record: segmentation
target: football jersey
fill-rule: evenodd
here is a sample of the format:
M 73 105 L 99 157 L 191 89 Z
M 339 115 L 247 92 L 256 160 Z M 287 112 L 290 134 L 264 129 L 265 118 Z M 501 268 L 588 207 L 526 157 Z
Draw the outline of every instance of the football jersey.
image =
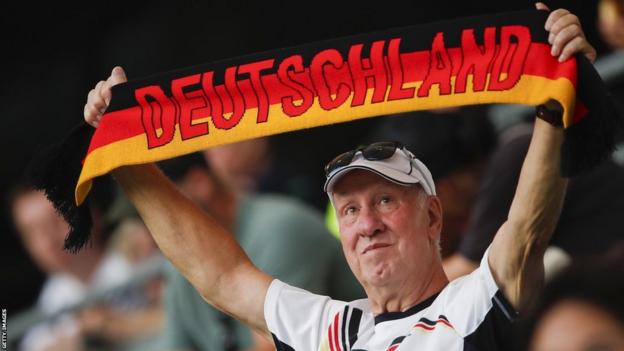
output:
M 268 328 L 272 334 L 277 350 L 317 351 L 398 350 L 508 350 L 513 348 L 511 325 L 517 314 L 497 286 L 491 273 L 487 259 L 489 250 L 485 252 L 479 268 L 470 274 L 452 281 L 438 293 L 402 312 L 389 312 L 375 315 L 370 311 L 368 299 L 364 299 L 348 302 L 333 300 L 326 296 L 317 295 L 288 285 L 278 280 L 272 281 L 265 300 L 264 312 Z

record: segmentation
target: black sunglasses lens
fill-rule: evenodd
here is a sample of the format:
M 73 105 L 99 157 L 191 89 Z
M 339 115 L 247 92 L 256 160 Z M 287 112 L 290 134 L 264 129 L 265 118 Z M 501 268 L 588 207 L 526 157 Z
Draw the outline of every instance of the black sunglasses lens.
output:
M 361 151 L 364 158 L 371 161 L 385 160 L 393 156 L 397 148 L 403 148 L 403 144 L 396 142 L 378 142 L 365 146 L 361 146 L 355 149 L 339 155 L 325 166 L 325 174 L 327 176 L 335 170 L 342 167 L 349 165 L 352 161 L 356 153 Z
M 375 161 L 387 159 L 393 156 L 397 148 L 403 147 L 399 143 L 393 142 L 377 142 L 379 143 L 374 143 L 368 146 L 362 150 L 362 155 L 368 160 Z
M 353 150 L 341 154 L 336 157 L 325 166 L 325 171 L 326 175 L 328 175 L 333 171 L 338 168 L 348 165 L 352 160 L 354 156 L 357 151 Z

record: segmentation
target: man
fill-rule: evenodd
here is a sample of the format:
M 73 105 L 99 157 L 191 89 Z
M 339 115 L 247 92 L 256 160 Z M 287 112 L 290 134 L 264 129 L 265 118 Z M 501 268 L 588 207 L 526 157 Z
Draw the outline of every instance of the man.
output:
M 560 177 L 560 149 L 563 131 L 537 119 L 532 142 L 508 219 L 501 228 L 475 274 L 449 284 L 442 268 L 438 245 L 442 222 L 442 207 L 426 167 L 402 148 L 391 145 L 379 145 L 341 155 L 330 167 L 325 188 L 336 209 L 344 253 L 351 268 L 366 291 L 368 299 L 348 303 L 334 300 L 291 287 L 269 276 L 255 267 L 225 228 L 178 193 L 173 185 L 152 164 L 120 168 L 113 173 L 144 219 L 162 251 L 207 301 L 274 340 L 279 350 L 405 349 L 450 350 L 463 349 L 509 349 L 506 318 L 512 317 L 504 296 L 517 308 L 530 299 L 532 290 L 541 280 L 543 253 L 559 213 L 567 181 Z M 583 37 L 578 18 L 561 8 L 550 15 L 545 26 L 552 34 L 552 54 L 563 61 L 579 51 L 595 58 L 595 52 Z M 110 86 L 126 80 L 122 70 L 116 67 L 107 81 L 100 82 L 90 93 L 85 109 L 85 120 L 96 126 L 111 97 Z M 537 4 L 538 9 L 548 9 L 542 4 Z
M 624 290 L 624 266 L 621 261 L 624 256 L 624 245 L 619 245 L 614 247 L 599 258 L 588 260 L 580 260 L 556 275 L 548 284 L 540 296 L 530 315 L 523 331 L 522 347 L 517 350 L 543 351 L 624 350 L 624 300 L 621 295 Z
M 211 167 L 211 171 L 221 179 L 226 181 L 236 188 L 242 191 L 251 193 L 264 190 L 262 187 L 262 177 L 267 171 L 267 167 L 270 162 L 270 148 L 268 138 L 257 138 L 220 146 L 204 150 L 203 154 L 206 160 Z
M 100 190 L 94 196 L 91 203 L 95 220 L 93 245 L 76 254 L 72 254 L 61 249 L 68 229 L 67 225 L 56 211 L 51 203 L 42 192 L 23 186 L 17 186 L 10 199 L 10 205 L 15 226 L 26 250 L 37 265 L 47 276 L 35 306 L 46 316 L 54 316 L 66 308 L 82 301 L 89 293 L 99 289 L 110 288 L 125 281 L 131 274 L 131 264 L 118 253 L 106 249 L 108 236 L 105 232 L 103 213 L 111 202 L 109 194 L 113 191 L 101 183 Z M 60 347 L 70 348 L 81 343 L 86 331 L 81 329 L 83 320 L 73 314 L 64 314 L 44 323 L 40 323 L 31 328 L 21 341 L 21 349 L 30 350 L 51 350 Z
M 400 142 L 423 162 L 431 172 L 436 185 L 436 195 L 444 205 L 444 223 L 441 241 L 441 253 L 444 260 L 456 251 L 468 223 L 470 211 L 473 204 L 484 169 L 490 154 L 496 143 L 496 136 L 492 125 L 486 115 L 486 110 L 483 105 L 409 113 L 397 116 L 381 118 L 373 134 L 375 140 L 392 140 Z
M 174 181 L 179 190 L 203 210 L 209 213 L 224 227 L 231 231 L 245 252 L 258 268 L 279 279 L 317 293 L 348 300 L 362 297 L 363 293 L 344 261 L 337 241 L 326 232 L 321 216 L 315 210 L 289 198 L 277 195 L 240 195 L 232 184 L 227 184 L 206 162 L 201 153 L 195 153 L 162 162 L 159 166 L 169 178 Z M 165 302 L 167 323 L 163 335 L 163 346 L 168 350 L 205 350 L 272 349 L 272 345 L 262 337 L 252 339 L 248 329 L 207 304 L 188 281 L 172 267 L 168 267 Z M 299 228 L 297 235 L 293 235 L 292 228 Z

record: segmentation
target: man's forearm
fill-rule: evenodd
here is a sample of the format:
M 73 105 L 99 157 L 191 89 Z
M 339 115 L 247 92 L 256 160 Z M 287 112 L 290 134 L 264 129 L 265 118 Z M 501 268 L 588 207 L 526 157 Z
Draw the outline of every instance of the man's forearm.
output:
M 252 267 L 251 263 L 232 235 L 213 219 L 180 193 L 155 165 L 142 165 L 122 168 L 114 171 L 114 176 L 121 185 L 125 193 L 137 209 L 162 252 L 173 264 L 195 287 L 206 299 L 233 314 L 237 312 L 230 309 L 230 295 L 237 295 L 228 288 L 239 283 L 230 280 L 237 275 L 234 271 L 239 271 L 241 266 Z
M 520 230 L 520 235 L 526 235 L 529 240 L 541 246 L 547 245 L 558 221 L 565 195 L 567 180 L 561 176 L 560 170 L 561 160 L 561 145 L 563 141 L 563 129 L 554 127 L 540 119 L 536 119 L 534 130 L 530 146 L 523 164 L 515 195 L 511 206 L 507 222 Z
M 504 289 L 506 295 L 516 307 L 521 307 L 531 300 L 534 292 L 538 291 L 537 287 L 543 280 L 543 256 L 558 221 L 564 199 L 567 182 L 560 174 L 561 145 L 563 140 L 563 129 L 554 127 L 540 119 L 536 119 L 531 143 L 522 167 L 518 184 L 507 219 L 497 234 L 492 245 L 490 261 L 495 278 L 500 287 Z

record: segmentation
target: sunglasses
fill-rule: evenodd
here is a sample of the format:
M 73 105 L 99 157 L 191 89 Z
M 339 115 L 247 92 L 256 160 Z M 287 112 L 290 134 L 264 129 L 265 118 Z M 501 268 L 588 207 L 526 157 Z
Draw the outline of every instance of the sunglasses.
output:
M 374 161 L 384 160 L 392 157 L 397 149 L 403 149 L 404 147 L 400 142 L 377 142 L 367 145 L 360 146 L 353 150 L 348 151 L 337 156 L 325 166 L 325 174 L 327 178 L 334 170 L 349 165 L 357 153 L 361 152 L 363 157 L 367 160 Z

